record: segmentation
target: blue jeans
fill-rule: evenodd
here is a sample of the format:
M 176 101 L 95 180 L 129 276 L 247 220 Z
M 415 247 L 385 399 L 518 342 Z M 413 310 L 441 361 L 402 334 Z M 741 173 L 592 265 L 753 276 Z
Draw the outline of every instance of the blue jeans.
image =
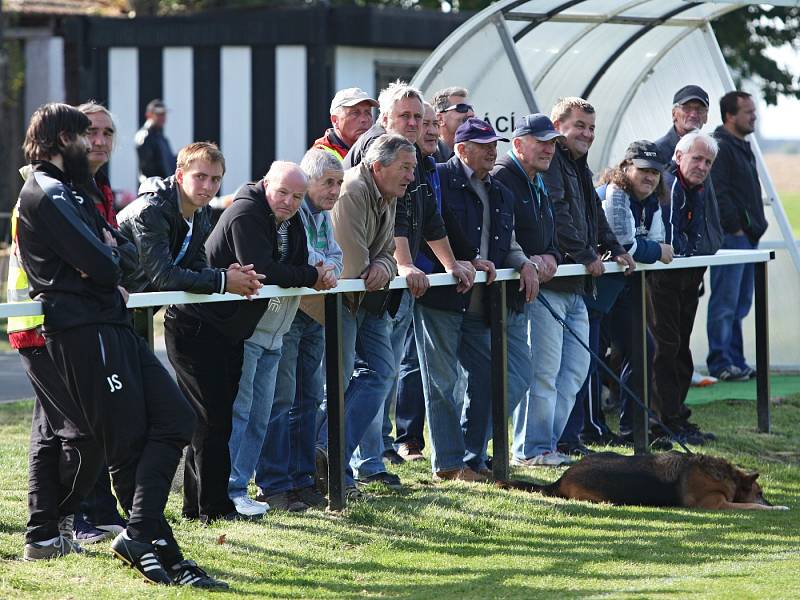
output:
M 386 448 L 392 448 L 394 441 L 391 436 L 392 429 L 391 412 L 397 396 L 398 383 L 396 377 L 393 384 L 385 398 L 383 405 L 379 407 L 378 413 L 368 427 L 354 453 L 351 465 L 358 477 L 363 478 L 386 471 L 381 457 Z M 394 363 L 398 368 L 403 358 L 407 333 L 412 324 L 414 299 L 408 291 L 404 290 L 399 308 L 394 318 L 389 320 L 390 326 L 390 338 L 393 355 Z
M 233 405 L 232 430 L 229 445 L 231 464 L 231 471 L 228 487 L 229 498 L 234 498 L 247 495 L 247 485 L 255 471 L 265 439 L 274 397 L 276 377 L 281 354 L 281 349 L 270 350 L 249 341 L 244 341 L 244 355 L 238 392 Z
M 533 364 L 533 382 L 514 422 L 513 456 L 520 459 L 529 458 L 549 451 L 553 453 L 570 416 L 577 395 L 588 373 L 590 355 L 553 317 L 541 302 L 536 300 L 529 305 L 530 331 L 530 342 Z M 572 293 L 540 289 L 540 294 L 548 300 L 556 312 L 584 341 L 588 343 L 589 329 L 587 310 L 582 296 Z
M 742 324 L 752 305 L 754 289 L 754 265 L 753 263 L 711 267 L 710 272 L 711 291 L 708 304 L 707 317 L 707 331 L 709 350 L 707 364 L 710 375 L 717 376 L 725 367 L 734 366 L 743 369 L 748 367 L 743 351 Z M 752 249 L 756 248 L 745 235 L 726 234 L 722 245 L 723 249 Z
M 346 308 L 342 314 L 342 344 L 343 362 L 342 369 L 346 391 L 344 401 L 345 445 L 345 461 L 349 463 L 357 446 L 384 403 L 394 383 L 397 370 L 391 343 L 390 320 L 386 313 L 379 317 L 362 308 L 354 315 Z M 327 404 L 323 403 L 323 416 L 319 431 L 318 444 L 327 450 Z M 352 466 L 348 464 L 345 479 L 346 486 L 354 485 Z M 361 363 L 354 372 L 356 354 Z
M 404 354 L 399 369 L 395 415 L 396 431 L 395 445 L 414 441 L 418 443 L 420 449 L 424 448 L 425 403 L 413 324 L 413 317 L 408 327 L 404 344 Z
M 417 303 L 414 312 L 414 325 L 432 449 L 432 468 L 434 472 L 454 470 L 467 466 L 477 471 L 486 467 L 486 445 L 491 433 L 491 376 L 490 329 L 482 315 L 439 310 Z M 520 354 L 512 349 L 514 342 L 509 334 L 509 398 L 519 400 L 527 386 L 522 363 L 528 359 L 527 346 L 519 364 L 511 357 Z M 463 405 L 458 393 L 459 363 L 467 374 L 467 393 Z
M 305 313 L 298 311 L 290 329 L 283 337 L 281 358 L 278 369 L 275 396 L 267 434 L 256 470 L 255 482 L 265 495 L 308 487 L 314 484 L 316 424 L 317 412 L 324 399 L 322 363 L 325 347 L 324 327 Z
M 594 359 L 590 357 L 590 365 L 588 374 L 576 396 L 576 401 L 558 443 L 573 444 L 581 443 L 581 433 L 598 436 L 603 434 L 606 428 L 604 416 L 600 408 L 600 395 L 602 386 L 600 380 L 599 368 Z M 587 308 L 589 319 L 589 327 L 588 346 L 599 356 L 604 356 L 604 349 L 601 349 L 601 324 L 604 314 L 598 311 L 592 310 Z M 565 332 L 567 336 L 571 336 L 570 332 Z

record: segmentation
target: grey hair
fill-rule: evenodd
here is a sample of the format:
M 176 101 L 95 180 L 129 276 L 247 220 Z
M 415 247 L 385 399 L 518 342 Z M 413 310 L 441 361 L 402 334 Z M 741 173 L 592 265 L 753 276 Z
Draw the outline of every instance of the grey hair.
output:
M 108 117 L 112 124 L 113 131 L 112 148 L 116 148 L 117 134 L 117 127 L 113 115 L 106 107 L 94 100 L 90 100 L 76 107 L 78 110 L 87 116 L 93 114 L 100 113 L 104 114 Z
M 413 98 L 418 99 L 422 104 L 424 101 L 421 92 L 417 89 L 400 80 L 391 83 L 384 89 L 380 93 L 378 100 L 380 107 L 380 118 L 389 115 L 397 102 L 405 98 Z
M 330 153 L 320 148 L 311 148 L 304 155 L 299 165 L 310 181 L 320 179 L 324 175 L 326 171 L 331 171 L 343 172 L 343 167 L 341 161 Z
M 423 114 L 428 109 L 430 109 L 434 111 L 434 113 L 436 112 L 432 104 L 426 101 L 423 101 Z
M 303 178 L 306 184 L 308 183 L 308 177 L 301 167 L 295 163 L 288 161 L 283 161 L 279 160 L 272 163 L 264 178 L 266 180 L 271 182 L 277 179 L 279 175 L 280 175 L 287 171 L 293 170 L 297 170 Z
M 452 96 L 468 97 L 469 93 L 467 89 L 462 87 L 453 86 L 445 88 L 439 91 L 433 96 L 432 103 L 436 113 L 440 113 L 450 106 L 449 97 Z
M 695 143 L 699 142 L 707 147 L 715 158 L 718 152 L 718 143 L 713 137 L 697 129 L 695 129 L 682 136 L 676 145 L 672 160 L 677 160 L 677 152 L 685 153 L 689 152 Z
M 369 147 L 362 161 L 370 167 L 377 162 L 384 166 L 388 166 L 396 160 L 399 153 L 405 151 L 415 153 L 415 146 L 404 137 L 397 134 L 384 134 L 377 138 Z

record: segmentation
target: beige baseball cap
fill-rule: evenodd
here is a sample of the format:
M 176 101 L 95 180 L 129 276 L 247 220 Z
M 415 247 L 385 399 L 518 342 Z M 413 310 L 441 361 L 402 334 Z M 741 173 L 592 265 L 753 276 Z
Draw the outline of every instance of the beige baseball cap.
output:
M 369 102 L 371 106 L 378 107 L 379 103 L 363 90 L 357 87 L 341 89 L 335 95 L 330 106 L 330 114 L 334 114 L 338 108 L 353 106 L 365 101 Z

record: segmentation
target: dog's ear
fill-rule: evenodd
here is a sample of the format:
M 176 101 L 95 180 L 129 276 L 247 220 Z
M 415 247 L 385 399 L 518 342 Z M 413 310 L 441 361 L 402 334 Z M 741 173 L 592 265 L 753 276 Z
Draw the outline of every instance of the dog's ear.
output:
M 759 476 L 759 472 L 749 472 L 751 473 L 742 472 L 742 483 L 745 488 L 750 488 L 755 482 Z

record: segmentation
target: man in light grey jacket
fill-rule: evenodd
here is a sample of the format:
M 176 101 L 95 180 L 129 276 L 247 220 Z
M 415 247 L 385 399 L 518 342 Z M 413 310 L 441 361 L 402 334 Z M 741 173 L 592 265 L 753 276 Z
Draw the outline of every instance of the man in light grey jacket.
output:
M 255 471 L 266 434 L 274 397 L 277 372 L 281 354 L 282 339 L 293 323 L 300 301 L 297 296 L 271 298 L 251 337 L 244 341 L 244 355 L 238 391 L 233 407 L 232 430 L 229 443 L 231 466 L 228 494 L 240 516 L 253 518 L 261 516 L 270 508 L 268 503 L 251 499 L 247 493 L 248 483 Z M 301 237 L 305 243 L 306 234 L 294 218 L 307 190 L 307 177 L 297 164 L 277 161 L 273 164 L 265 177 L 266 198 L 276 223 L 276 239 L 274 245 L 277 262 L 294 266 L 298 269 L 308 269 L 307 250 L 292 253 L 291 248 L 296 247 L 290 238 Z M 314 289 L 329 289 L 337 284 L 333 265 L 317 265 L 323 271 Z
M 271 508 L 299 512 L 311 508 L 325 508 L 327 501 L 314 484 L 315 466 L 315 448 L 317 412 L 324 399 L 322 360 L 325 348 L 324 313 L 324 299 L 318 295 L 301 298 L 299 309 L 289 330 L 284 336 L 277 376 L 276 389 L 268 430 L 256 471 L 255 481 L 262 493 L 256 499 L 268 502 Z M 344 175 L 341 161 L 326 150 L 312 147 L 303 157 L 300 166 L 309 179 L 307 192 L 299 211 L 304 223 L 308 245 L 308 263 L 313 266 L 329 265 L 333 267 L 332 275 L 338 280 L 343 268 L 342 250 L 335 239 L 330 211 L 337 202 Z

